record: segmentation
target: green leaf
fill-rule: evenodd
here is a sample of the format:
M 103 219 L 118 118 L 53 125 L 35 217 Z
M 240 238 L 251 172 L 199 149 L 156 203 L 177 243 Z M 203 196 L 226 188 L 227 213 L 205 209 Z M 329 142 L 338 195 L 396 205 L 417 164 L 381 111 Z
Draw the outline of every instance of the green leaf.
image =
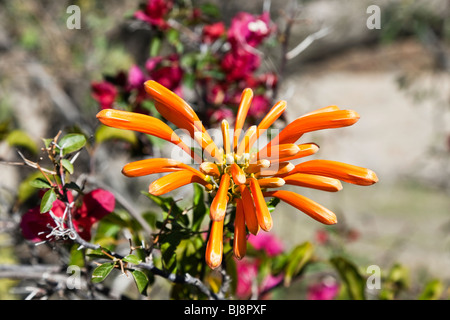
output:
M 193 212 L 192 231 L 198 231 L 200 228 L 204 218 L 207 214 L 209 210 L 206 206 L 205 204 L 204 197 L 204 189 L 199 184 L 195 183 L 194 186 Z
M 46 148 L 48 148 L 52 145 L 51 144 L 54 140 L 55 139 L 48 138 L 46 139 L 44 138 L 42 139 Z
M 348 293 L 350 298 L 354 300 L 365 300 L 365 283 L 364 279 L 354 264 L 342 257 L 336 257 L 329 260 L 337 270 L 341 278 L 344 282 Z
M 115 265 L 114 261 L 110 263 L 105 263 L 99 266 L 95 269 L 94 270 L 92 274 L 92 282 L 97 283 L 104 281 L 113 269 Z
M 136 134 L 132 131 L 119 129 L 102 125 L 96 130 L 95 135 L 95 141 L 99 144 L 104 142 L 108 140 L 112 140 L 114 139 L 121 140 L 127 142 L 128 142 L 133 145 L 137 145 L 138 141 Z
M 177 267 L 177 256 L 176 252 L 177 248 L 181 241 L 181 236 L 180 232 L 173 233 L 173 232 L 168 235 L 164 237 L 164 243 L 161 244 L 161 255 L 162 261 L 164 268 L 170 272 L 175 272 Z
M 142 216 L 145 220 L 150 226 L 151 228 L 155 229 L 156 227 L 156 223 L 158 218 L 158 214 L 154 212 L 150 211 L 147 211 L 142 213 Z
M 67 171 L 68 172 L 71 174 L 73 174 L 74 170 L 74 167 L 72 163 L 67 159 L 61 159 L 61 164 Z
M 86 139 L 84 135 L 80 134 L 72 133 L 74 134 L 68 134 L 63 137 L 58 143 L 59 146 L 62 150 L 62 154 L 64 155 L 77 151 L 85 146 L 86 142 Z
M 278 198 L 275 197 L 273 198 L 267 202 L 267 206 L 269 210 L 269 212 L 273 212 L 274 211 L 276 206 L 280 203 L 281 200 Z
M 53 202 L 57 200 L 57 197 L 55 191 L 52 189 L 51 189 L 47 191 L 42 198 L 40 207 L 40 211 L 41 213 L 45 213 L 51 210 L 53 206 Z
M 307 263 L 309 262 L 312 257 L 313 252 L 314 248 L 310 242 L 306 242 L 302 244 L 295 247 L 288 256 L 287 263 L 285 268 L 285 272 L 284 285 L 289 286 L 292 280 L 292 278 L 299 274 Z
M 403 288 L 409 287 L 410 281 L 409 269 L 404 266 L 399 264 L 395 264 L 391 269 L 388 277 L 388 281 L 393 282 L 398 286 L 398 287 Z
M 130 254 L 128 255 L 122 259 L 123 261 L 137 265 L 143 261 L 141 260 L 136 256 L 132 254 Z
M 51 186 L 49 182 L 46 179 L 42 178 L 38 178 L 29 182 L 29 184 L 35 188 L 41 189 L 43 188 L 48 189 L 46 188 L 51 188 Z
M 88 249 L 86 255 L 91 258 L 106 259 L 112 259 L 108 256 L 103 252 L 104 250 L 103 248 L 99 248 L 97 249 Z M 107 251 L 109 254 L 108 250 Z
M 150 46 L 150 57 L 154 57 L 158 56 L 161 48 L 161 43 L 162 45 L 161 39 L 157 37 L 152 37 L 151 43 Z
M 149 281 L 146 275 L 142 271 L 138 270 L 134 270 L 131 272 L 132 274 L 138 289 L 141 294 L 146 295 L 146 289 L 148 285 Z
M 201 273 L 202 267 L 204 264 L 204 250 L 203 246 L 204 242 L 200 235 L 198 235 L 190 238 L 182 240 L 178 246 L 177 245 L 176 254 L 177 261 L 179 264 L 179 273 L 188 273 L 195 277 Z
M 18 188 L 18 200 L 21 204 L 22 203 L 28 199 L 30 197 L 37 191 L 35 187 L 31 185 L 31 181 L 32 181 L 39 178 L 43 178 L 42 172 L 36 171 L 32 173 L 26 178 L 26 179 L 21 182 Z
M 382 289 L 379 295 L 379 300 L 392 300 L 396 298 L 402 290 L 404 290 L 410 286 L 410 277 L 408 268 L 400 264 L 395 264 L 390 270 L 388 275 L 383 284 Z
M 441 281 L 436 279 L 429 282 L 428 282 L 424 290 L 421 294 L 418 299 L 421 300 L 435 300 L 439 299 L 444 289 L 444 287 Z
M 167 41 L 172 44 L 177 44 L 175 43 L 179 42 L 179 35 L 180 35 L 178 30 L 174 29 L 169 29 L 166 34 Z
M 173 224 L 180 223 L 185 226 L 189 226 L 189 220 L 188 215 L 184 214 L 181 208 L 177 206 L 176 201 L 172 197 L 168 197 L 154 196 L 147 192 L 141 192 L 145 195 L 150 199 L 164 211 L 168 216 L 176 219 Z
M 36 143 L 31 138 L 27 133 L 21 130 L 14 130 L 10 132 L 6 138 L 6 141 L 12 146 L 18 146 L 26 148 L 34 154 L 38 153 L 38 148 Z
M 84 267 L 85 263 L 84 255 L 84 251 L 83 250 L 79 250 L 80 246 L 77 244 L 73 244 L 70 251 L 70 259 L 68 265 L 76 265 L 80 267 Z
M 220 10 L 218 6 L 214 4 L 210 3 L 205 3 L 200 6 L 201 12 L 213 18 L 217 18 L 220 17 Z
M 66 184 L 65 183 L 65 188 L 74 190 L 80 192 L 82 191 L 80 187 L 81 186 L 79 186 L 74 182 L 70 182 Z

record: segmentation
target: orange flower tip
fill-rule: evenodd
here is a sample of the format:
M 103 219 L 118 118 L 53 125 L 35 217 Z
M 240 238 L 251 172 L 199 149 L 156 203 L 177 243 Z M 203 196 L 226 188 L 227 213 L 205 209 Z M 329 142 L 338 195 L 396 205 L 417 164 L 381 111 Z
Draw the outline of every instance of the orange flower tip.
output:
M 287 173 L 295 169 L 295 165 L 290 162 L 283 168 L 283 173 Z
M 320 149 L 319 145 L 318 145 L 314 143 L 310 143 L 309 145 L 308 143 L 308 147 L 313 151 L 311 152 L 315 153 Z
M 245 256 L 246 255 L 241 255 L 238 253 L 234 252 L 233 254 L 236 259 L 238 260 L 242 260 Z
M 349 117 L 355 119 L 355 120 L 359 120 L 360 118 L 360 116 L 356 111 L 352 110 L 348 110 Z
M 285 180 L 281 178 L 275 177 L 273 178 L 266 178 L 258 179 L 258 183 L 259 183 L 261 188 L 278 188 L 283 186 L 284 184 L 285 186 Z
M 226 212 L 228 199 L 227 195 L 230 182 L 230 178 L 228 174 L 224 174 L 221 179 L 219 187 L 216 195 L 213 200 L 211 204 L 210 211 L 210 216 L 211 220 L 216 221 L 220 221 L 224 219 Z
M 97 113 L 96 118 L 100 120 L 103 124 L 105 120 L 109 119 L 114 118 L 114 113 L 115 113 L 114 109 L 104 109 Z
M 269 221 L 265 221 L 265 223 L 261 225 L 260 225 L 262 230 L 268 232 L 272 229 L 273 225 L 273 221 L 271 220 L 267 220 Z
M 147 93 L 148 93 L 153 96 L 155 92 L 159 94 L 157 95 L 161 95 L 161 92 L 160 92 L 162 85 L 157 82 L 153 80 L 149 80 L 145 82 L 144 83 L 144 87 Z
M 367 169 L 367 174 L 365 178 L 366 182 L 367 180 L 368 185 L 371 185 L 377 183 L 379 180 L 375 172 L 369 169 Z
M 226 210 L 223 210 L 219 209 L 213 210 L 211 207 L 210 212 L 210 219 L 213 221 L 219 221 L 223 220 L 226 214 Z
M 227 131 L 228 133 L 229 128 L 229 124 L 227 120 L 225 119 L 223 119 L 221 123 L 221 127 L 223 131 Z
M 261 159 L 259 164 L 261 168 L 269 168 L 271 164 L 270 160 L 265 159 Z
M 163 194 L 163 193 L 159 191 L 161 190 L 158 186 L 151 184 L 150 183 L 149 189 L 149 193 L 155 196 L 158 196 Z
M 330 225 L 337 224 L 338 221 L 336 216 L 332 217 L 330 217 L 327 222 L 329 223 L 324 223 Z
M 124 175 L 128 177 L 136 177 L 137 175 L 132 172 L 134 171 L 131 167 L 130 169 L 127 165 L 123 167 L 121 173 Z
M 214 270 L 215 269 L 216 269 L 221 265 L 222 259 L 218 257 L 214 257 L 207 259 L 207 263 L 210 268 Z
M 202 162 L 199 167 L 200 172 L 204 173 L 204 174 L 215 177 L 219 177 L 220 175 L 219 169 L 218 168 L 216 164 L 211 162 Z
M 242 170 L 236 163 L 232 163 L 231 166 L 231 172 L 233 179 L 233 180 L 237 185 L 246 183 L 246 176 L 244 172 Z

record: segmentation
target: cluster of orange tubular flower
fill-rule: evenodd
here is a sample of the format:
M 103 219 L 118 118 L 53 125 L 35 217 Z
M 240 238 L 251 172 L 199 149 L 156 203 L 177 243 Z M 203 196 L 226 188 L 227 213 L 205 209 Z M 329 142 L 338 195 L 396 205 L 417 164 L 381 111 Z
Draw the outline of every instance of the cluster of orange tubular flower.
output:
M 336 214 L 310 199 L 291 191 L 276 189 L 286 184 L 334 192 L 342 189 L 341 181 L 358 185 L 371 185 L 378 181 L 376 174 L 369 169 L 334 161 L 314 159 L 294 165 L 291 161 L 314 154 L 320 148 L 314 143 L 295 144 L 304 133 L 318 130 L 350 126 L 359 120 L 359 115 L 353 110 L 342 110 L 335 106 L 330 106 L 311 112 L 296 119 L 286 126 L 262 150 L 254 150 L 253 145 L 270 126 L 279 118 L 286 108 L 286 102 L 282 100 L 275 104 L 257 126 L 251 126 L 244 132 L 244 122 L 254 94 L 250 88 L 243 91 L 234 127 L 230 132 L 229 123 L 225 120 L 221 123 L 223 146 L 219 148 L 204 127 L 193 109 L 182 99 L 174 93 L 158 83 L 150 80 L 144 84 L 146 91 L 154 100 L 157 111 L 166 119 L 178 127 L 187 131 L 193 140 L 199 144 L 204 154 L 200 155 L 187 145 L 182 140 L 166 123 L 152 116 L 111 109 L 105 109 L 98 113 L 97 117 L 103 124 L 117 128 L 137 131 L 158 137 L 176 145 L 186 152 L 198 164 L 198 169 L 177 160 L 165 158 L 151 158 L 130 163 L 124 166 L 122 173 L 129 177 L 135 177 L 158 173 L 170 172 L 149 185 L 149 194 L 161 195 L 191 183 L 199 183 L 214 196 L 210 208 L 211 229 L 207 244 L 205 259 L 208 265 L 213 269 L 221 265 L 223 253 L 223 229 L 228 205 L 235 205 L 236 209 L 234 224 L 233 252 L 236 259 L 242 259 L 246 253 L 247 232 L 256 235 L 260 230 L 270 231 L 273 221 L 264 197 L 275 197 L 298 209 L 319 222 L 326 224 L 337 223 Z

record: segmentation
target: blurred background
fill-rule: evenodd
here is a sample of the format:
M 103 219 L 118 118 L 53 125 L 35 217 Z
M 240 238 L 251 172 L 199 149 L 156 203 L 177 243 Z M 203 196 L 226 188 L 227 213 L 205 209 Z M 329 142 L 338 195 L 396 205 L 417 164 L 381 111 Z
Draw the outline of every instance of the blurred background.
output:
M 321 148 L 314 158 L 337 160 L 372 169 L 377 173 L 380 182 L 367 188 L 346 184 L 341 192 L 332 194 L 308 190 L 302 193 L 336 212 L 339 222 L 336 226 L 324 227 L 287 205 L 281 204 L 274 214 L 274 231 L 287 249 L 303 241 L 321 242 L 320 237 L 340 236 L 340 250 L 362 265 L 378 265 L 384 273 L 397 263 L 409 268 L 412 287 L 408 298 L 416 298 L 429 280 L 440 279 L 445 296 L 450 278 L 450 73 L 450 2 L 446 0 L 422 1 L 337 1 L 333 0 L 299 1 L 278 0 L 264 1 L 192 1 L 188 3 L 219 17 L 228 26 L 235 15 L 242 10 L 257 15 L 267 9 L 280 37 L 290 35 L 285 48 L 275 40 L 263 49 L 264 57 L 261 68 L 275 72 L 279 83 L 270 101 L 283 99 L 289 102 L 285 118 L 287 122 L 310 111 L 330 105 L 357 111 L 362 118 L 352 127 L 311 133 L 302 137 L 302 142 L 316 142 Z M 39 159 L 39 150 L 32 154 L 30 145 L 41 144 L 41 139 L 55 136 L 59 130 L 68 130 L 77 127 L 93 137 L 98 124 L 95 115 L 100 109 L 99 102 L 93 95 L 92 83 L 102 81 L 105 75 L 114 75 L 135 65 L 144 65 L 152 45 L 152 31 L 131 18 L 141 3 L 135 0 L 87 1 L 38 1 L 0 0 L 0 161 L 0 265 L 18 263 L 23 253 L 16 250 L 14 235 L 17 220 L 11 219 L 15 197 L 21 193 L 21 184 L 31 172 L 23 167 L 5 164 L 21 160 L 17 153 L 18 148 L 34 159 Z M 148 202 L 139 195 L 140 190 L 146 190 L 149 180 L 144 178 L 131 181 L 120 174 L 121 169 L 128 159 L 128 154 L 104 143 L 89 165 L 95 167 L 95 178 L 119 192 L 124 197 L 144 211 Z M 71 5 L 77 5 L 81 10 L 81 29 L 69 29 L 66 23 L 71 14 L 65 10 Z M 2 279 L 0 285 L 0 299 L 14 297 L 8 288 L 12 280 Z M 370 28 L 377 11 L 367 11 L 374 3 L 380 10 L 379 28 Z M 282 297 L 293 299 L 301 298 L 293 285 Z M 17 138 L 10 137 L 14 129 L 26 134 Z M 293 9 L 297 12 L 294 23 L 290 20 Z M 281 59 L 289 51 L 289 59 Z M 212 116 L 205 112 L 205 119 Z

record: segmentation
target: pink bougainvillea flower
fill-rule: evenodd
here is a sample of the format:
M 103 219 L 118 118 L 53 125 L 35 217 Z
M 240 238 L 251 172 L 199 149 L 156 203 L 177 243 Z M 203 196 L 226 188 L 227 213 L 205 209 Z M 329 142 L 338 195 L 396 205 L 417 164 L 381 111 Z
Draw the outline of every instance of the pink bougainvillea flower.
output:
M 259 285 L 258 285 L 257 281 L 258 277 L 258 262 L 247 260 L 242 260 L 237 262 L 237 283 L 235 295 L 240 299 L 248 299 L 254 294 L 259 295 L 270 290 L 280 284 L 283 280 L 284 276 L 283 274 L 275 275 L 270 274 L 265 277 Z M 263 296 L 262 298 L 267 298 L 267 296 Z
M 268 112 L 270 108 L 269 104 L 270 102 L 268 98 L 262 95 L 256 95 L 253 100 L 252 106 L 253 107 L 249 109 L 248 116 L 258 119 L 262 118 Z
M 204 26 L 202 34 L 202 41 L 207 44 L 210 44 L 214 42 L 218 39 L 223 35 L 225 34 L 225 26 L 223 22 L 219 22 Z
M 212 268 L 219 267 L 223 241 L 223 231 L 219 231 L 227 215 L 227 208 L 237 205 L 236 212 L 240 219 L 234 224 L 239 230 L 241 236 L 245 229 L 242 224 L 242 216 L 249 233 L 257 234 L 260 230 L 269 231 L 273 226 L 272 216 L 264 197 L 275 197 L 298 209 L 317 221 L 326 224 L 335 224 L 338 220 L 333 212 L 314 201 L 293 191 L 279 190 L 285 184 L 334 192 L 343 189 L 340 180 L 357 185 L 370 185 L 377 182 L 378 178 L 372 170 L 336 161 L 322 160 L 311 160 L 294 165 L 291 161 L 298 160 L 316 153 L 320 147 L 313 143 L 298 144 L 297 140 L 305 133 L 319 130 L 351 126 L 358 121 L 359 115 L 354 111 L 331 106 L 316 110 L 298 118 L 286 126 L 264 147 L 260 149 L 254 145 L 286 109 L 286 101 L 280 101 L 271 108 L 258 125 L 252 125 L 245 130 L 245 122 L 253 97 L 253 90 L 245 89 L 242 93 L 233 131 L 227 121 L 223 119 L 221 126 L 222 147 L 219 147 L 205 128 L 192 107 L 176 94 L 155 81 L 145 81 L 145 89 L 155 102 L 155 107 L 162 116 L 187 133 L 200 147 L 200 154 L 186 144 L 168 125 L 154 117 L 112 109 L 100 111 L 96 116 L 103 124 L 117 128 L 137 131 L 156 136 L 176 145 L 189 155 L 199 169 L 172 159 L 147 159 L 127 164 L 122 171 L 124 175 L 133 177 L 156 173 L 169 173 L 150 184 L 149 192 L 157 196 L 194 182 L 201 184 L 212 196 L 210 215 L 214 230 L 210 234 L 206 262 Z M 240 237 L 238 241 L 234 241 L 234 252 L 237 259 L 242 259 L 244 237 Z
M 251 234 L 248 238 L 249 243 L 257 250 L 260 250 L 266 252 L 268 256 L 272 257 L 278 255 L 282 253 L 284 249 L 282 242 L 277 238 L 270 234 L 266 233 L 261 233 L 255 236 Z
M 97 189 L 85 194 L 82 198 L 82 202 L 80 206 L 75 206 L 72 210 L 72 219 L 75 230 L 84 240 L 89 241 L 91 237 L 91 229 L 94 224 L 113 211 L 115 206 L 115 198 L 113 194 L 108 191 L 101 189 Z M 67 229 L 67 221 L 66 206 L 64 202 L 57 200 L 53 204 L 52 209 L 48 212 L 44 213 L 40 213 L 40 208 L 36 207 L 29 210 L 22 216 L 20 226 L 24 237 L 34 242 L 50 240 L 48 236 L 57 225 L 55 218 L 64 220 L 59 222 Z M 69 201 L 73 201 L 73 197 L 69 194 Z
M 257 278 L 258 270 L 258 266 L 250 261 L 242 260 L 237 263 L 236 269 L 237 267 L 237 279 L 236 296 L 241 299 L 247 298 L 251 295 L 254 284 Z
M 118 94 L 116 87 L 112 83 L 105 81 L 100 82 L 93 82 L 91 85 L 91 89 L 93 98 L 97 101 L 102 109 L 111 108 Z
M 167 14 L 170 12 L 173 6 L 173 1 L 169 0 L 148 0 L 146 4 L 143 9 L 138 11 L 134 13 L 134 17 L 139 20 L 143 21 L 153 26 L 157 27 L 161 29 L 166 29 L 168 26 L 166 19 Z
M 173 54 L 166 57 L 153 57 L 148 59 L 145 66 L 150 79 L 155 81 L 159 83 L 170 90 L 175 92 L 180 95 L 181 91 L 181 86 L 184 72 L 180 65 L 179 56 L 175 54 Z
M 236 267 L 237 265 L 237 280 L 236 295 L 241 299 L 248 299 L 251 295 L 256 293 L 260 294 L 269 290 L 278 285 L 283 281 L 284 275 L 282 274 L 275 275 L 269 274 L 263 279 L 259 285 L 257 284 L 257 280 L 258 269 L 261 262 L 257 259 L 248 259 L 237 260 Z M 258 251 L 264 252 L 268 257 L 274 257 L 282 253 L 283 253 L 283 245 L 279 239 L 271 234 L 267 233 L 261 233 L 256 236 L 251 234 L 248 238 L 248 242 Z
M 220 123 L 224 120 L 232 119 L 234 115 L 233 111 L 231 109 L 225 108 L 220 108 L 222 109 L 214 110 L 209 110 L 209 116 L 211 123 Z
M 223 58 L 221 62 L 221 67 L 225 73 L 227 82 L 231 82 L 245 79 L 251 75 L 261 64 L 261 57 L 251 52 L 246 51 L 242 49 L 238 49 L 236 50 L 232 50 L 226 53 Z
M 241 46 L 240 47 L 248 45 L 252 47 L 258 46 L 264 39 L 270 35 L 273 30 L 270 24 L 270 18 L 268 12 L 264 12 L 262 15 L 258 16 L 245 12 L 239 12 L 233 17 L 228 33 L 228 40 L 233 47 Z
M 318 283 L 309 286 L 307 293 L 307 300 L 332 300 L 338 295 L 339 291 L 339 285 L 333 278 L 327 278 L 322 281 Z
M 284 276 L 283 274 L 275 275 L 270 274 L 265 277 L 259 285 L 258 285 L 257 281 L 258 277 L 258 269 L 259 267 L 258 262 L 254 261 L 246 260 L 240 260 L 237 264 L 237 284 L 235 293 L 237 298 L 242 299 L 248 299 L 254 294 L 259 295 L 266 292 L 280 284 L 283 280 Z M 267 298 L 267 296 L 265 295 L 259 298 Z
M 128 83 L 129 89 L 140 89 L 143 87 L 143 83 L 147 80 L 144 74 L 141 69 L 137 65 L 133 65 L 130 69 L 128 73 Z
M 272 73 L 262 73 L 264 74 L 257 75 L 253 75 L 249 76 L 246 80 L 246 84 L 248 87 L 255 88 L 260 88 L 268 90 L 272 89 L 276 87 L 278 83 L 278 78 L 276 74 Z

